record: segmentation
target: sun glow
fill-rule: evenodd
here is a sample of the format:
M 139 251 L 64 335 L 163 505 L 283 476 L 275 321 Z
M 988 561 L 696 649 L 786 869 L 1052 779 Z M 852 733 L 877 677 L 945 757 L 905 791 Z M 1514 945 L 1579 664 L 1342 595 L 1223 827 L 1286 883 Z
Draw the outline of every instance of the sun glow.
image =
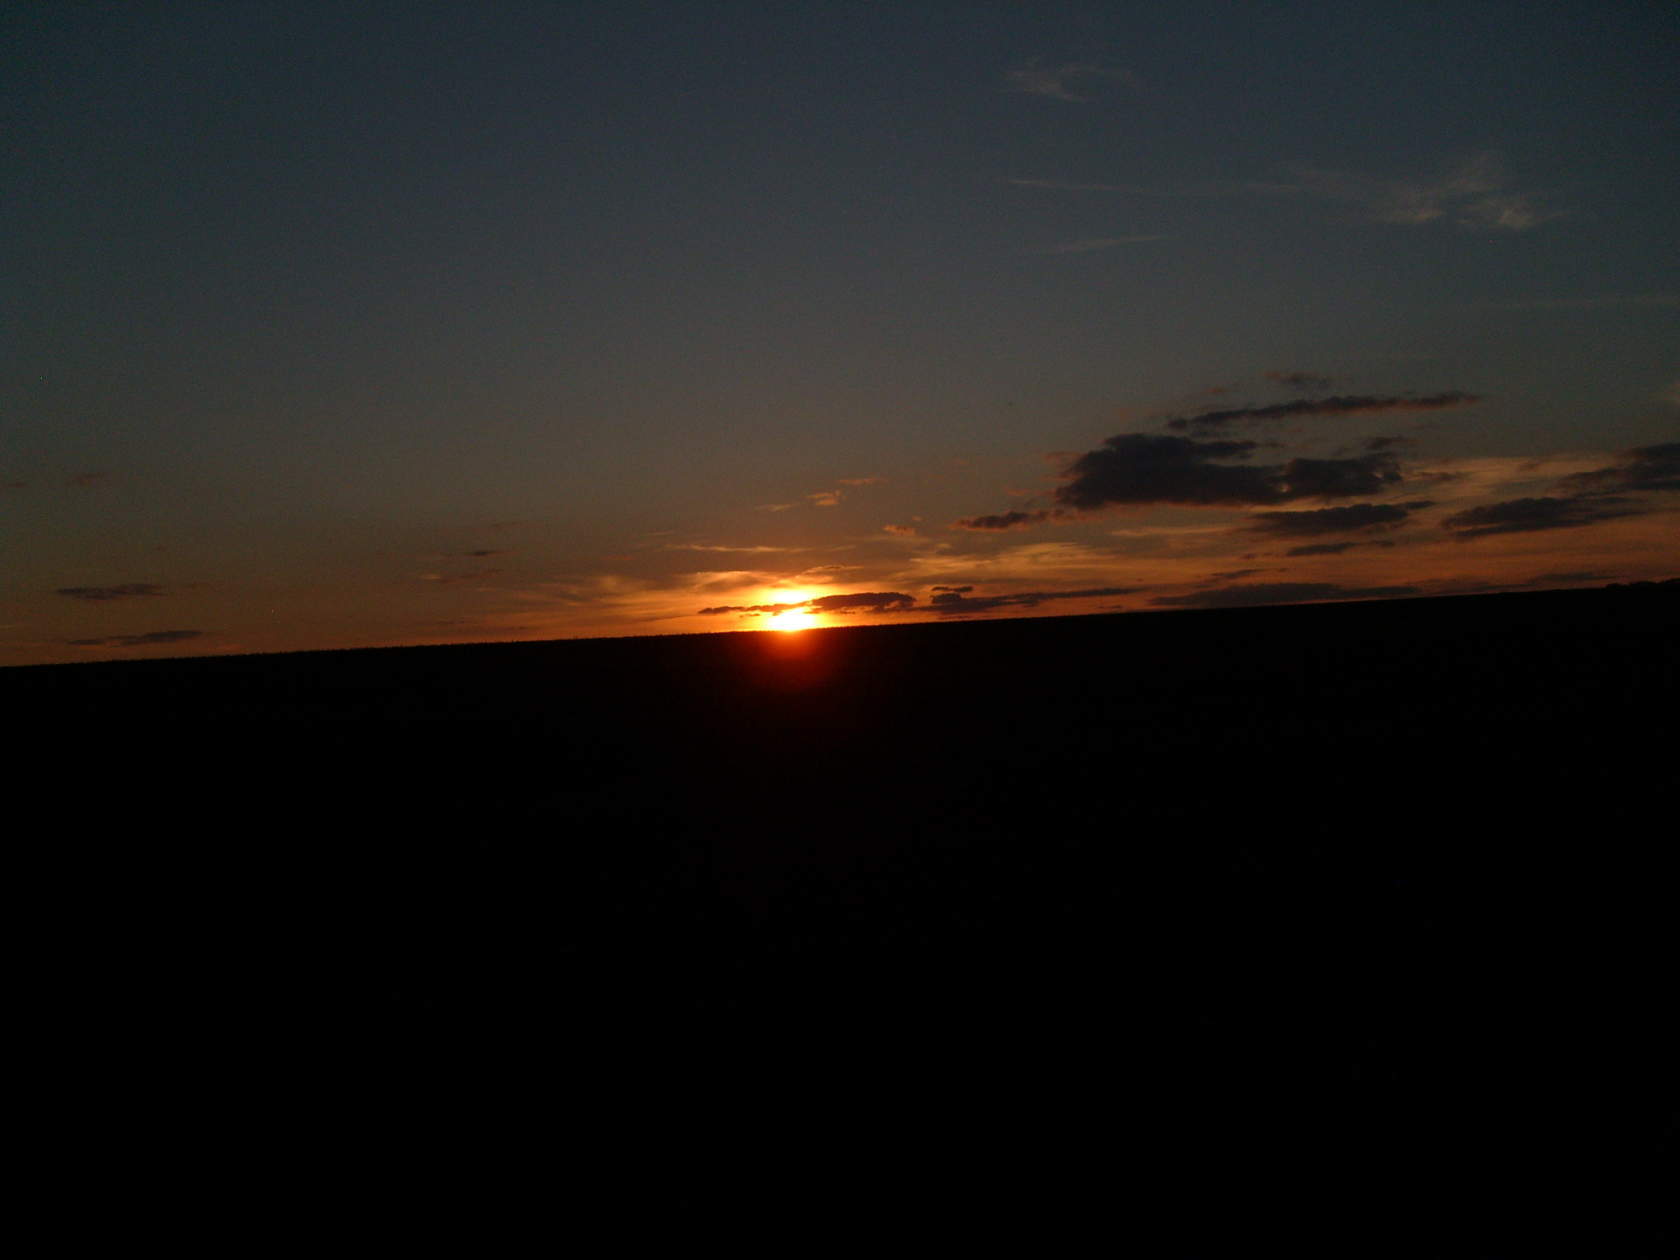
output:
M 799 631 L 817 626 L 820 620 L 814 613 L 801 609 L 793 609 L 771 616 L 766 623 L 767 628 L 785 632 Z
M 763 624 L 765 628 L 784 632 L 797 631 L 820 626 L 822 622 L 819 615 L 801 606 L 816 596 L 810 590 L 776 590 L 765 602 L 781 606 L 783 610 L 768 617 Z

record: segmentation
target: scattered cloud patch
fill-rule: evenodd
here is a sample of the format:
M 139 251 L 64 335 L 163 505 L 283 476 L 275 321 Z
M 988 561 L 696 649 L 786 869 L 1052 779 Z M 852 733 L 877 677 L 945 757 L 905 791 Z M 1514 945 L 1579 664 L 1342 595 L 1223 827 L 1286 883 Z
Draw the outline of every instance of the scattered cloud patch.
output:
M 1405 522 L 1413 512 L 1432 505 L 1427 499 L 1403 504 L 1360 504 L 1299 511 L 1272 511 L 1256 513 L 1251 528 L 1255 532 L 1288 537 L 1306 537 L 1393 528 Z
M 66 597 L 95 602 L 163 596 L 168 593 L 165 587 L 150 583 L 128 583 L 111 586 L 57 588 L 56 593 Z
M 1475 507 L 1446 517 L 1441 524 L 1460 542 L 1496 535 L 1580 527 L 1638 514 L 1638 509 L 1627 506 L 1626 501 L 1616 496 L 1546 497 L 1521 498 Z
M 1420 594 L 1419 588 L 1408 585 L 1353 587 L 1330 583 L 1301 583 L 1278 582 L 1222 586 L 1183 595 L 1154 597 L 1150 602 L 1154 606 L 1178 608 L 1239 608 L 1278 604 L 1378 598 L 1398 598 Z
M 1094 98 L 1082 93 L 1097 82 L 1116 81 L 1134 88 L 1140 86 L 1136 76 L 1127 70 L 1092 61 L 1081 61 L 1045 64 L 1042 59 L 1034 58 L 1022 67 L 1008 71 L 1005 76 L 1007 90 L 1067 102 L 1086 102 Z
M 953 528 L 978 532 L 995 532 L 1027 527 L 1041 523 L 1050 518 L 1053 514 L 1049 509 L 1028 512 L 1013 511 L 992 515 L 985 515 L 959 519 L 953 523 Z
M 1361 414 L 1399 410 L 1429 411 L 1465 406 L 1481 401 L 1481 396 L 1458 391 L 1451 391 L 1428 396 L 1405 395 L 1392 396 L 1352 395 L 1297 400 L 1271 405 L 1214 410 L 1170 420 L 1166 427 L 1174 431 L 1204 433 L 1221 429 L 1232 424 L 1284 420 L 1312 416 Z
M 992 596 L 971 597 L 972 586 L 935 587 L 930 603 L 931 610 L 943 617 L 974 615 L 1006 608 L 1030 608 L 1049 601 L 1123 596 L 1136 593 L 1140 587 L 1110 587 L 1055 591 L 1035 591 Z
M 817 597 L 799 602 L 749 605 L 720 605 L 699 609 L 699 615 L 719 615 L 731 613 L 751 615 L 774 615 L 797 610 L 815 613 L 850 614 L 858 612 L 881 613 L 909 611 L 916 603 L 914 596 L 896 592 L 856 592 Z
M 1467 159 L 1432 179 L 1390 179 L 1324 169 L 1302 164 L 1290 168 L 1297 188 L 1304 192 L 1355 207 L 1374 221 L 1409 226 L 1446 222 L 1468 230 L 1525 231 L 1561 216 L 1559 212 L 1542 207 L 1532 195 L 1512 190 L 1498 155 L 1486 152 Z
M 1606 491 L 1667 491 L 1680 490 L 1680 441 L 1637 448 L 1618 454 L 1615 465 L 1576 473 L 1562 479 L 1560 486 L 1583 492 Z
M 486 580 L 503 572 L 500 568 L 487 568 L 459 574 L 447 574 L 427 573 L 419 575 L 419 580 L 440 585 L 452 585 Z
M 1282 371 L 1272 370 L 1264 373 L 1264 379 L 1295 389 L 1319 390 L 1328 389 L 1333 382 L 1331 378 L 1301 371 Z
M 1294 547 L 1285 551 L 1284 555 L 1291 558 L 1341 554 L 1351 549 L 1362 547 L 1374 547 L 1391 548 L 1397 545 L 1391 540 L 1358 540 L 1329 543 L 1306 544 Z
M 1172 504 L 1218 506 L 1263 505 L 1310 498 L 1343 498 L 1376 495 L 1402 479 L 1397 462 L 1384 452 L 1345 459 L 1293 459 L 1284 464 L 1263 466 L 1221 462 L 1248 458 L 1259 446 L 1253 441 L 1225 440 L 1205 441 L 1169 435 L 1124 434 L 1107 439 L 1101 448 L 1080 455 L 1066 469 L 1054 496 L 1061 506 L 1083 512 L 1124 504 Z
M 196 629 L 173 629 L 136 634 L 65 640 L 66 644 L 73 646 L 104 647 L 137 647 L 180 642 L 200 637 L 206 632 Z

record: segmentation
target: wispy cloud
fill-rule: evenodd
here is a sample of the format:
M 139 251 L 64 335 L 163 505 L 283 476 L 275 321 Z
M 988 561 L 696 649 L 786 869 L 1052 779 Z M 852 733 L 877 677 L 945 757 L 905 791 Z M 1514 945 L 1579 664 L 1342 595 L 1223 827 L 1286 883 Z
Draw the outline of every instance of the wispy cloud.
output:
M 1179 608 L 1240 608 L 1277 604 L 1384 598 L 1398 598 L 1421 594 L 1420 588 L 1412 585 L 1397 585 L 1362 587 L 1346 586 L 1334 583 L 1308 583 L 1271 582 L 1219 586 L 1184 595 L 1155 597 L 1150 602 L 1155 606 Z
M 1066 191 L 1111 193 L 1154 198 L 1308 197 L 1350 206 L 1373 221 L 1412 226 L 1444 222 L 1469 230 L 1524 231 L 1561 217 L 1564 212 L 1544 205 L 1535 194 L 1513 188 L 1498 155 L 1488 151 L 1465 159 L 1430 177 L 1393 177 L 1329 169 L 1306 163 L 1290 164 L 1277 179 L 1213 180 L 1178 184 L 1146 185 L 1036 177 L 1007 177 L 1003 182 L 1016 187 Z
M 1024 66 L 1005 72 L 1006 90 L 1068 102 L 1086 102 L 1094 98 L 1084 93 L 1101 82 L 1117 82 L 1135 89 L 1142 85 L 1131 71 L 1093 61 L 1077 61 L 1047 64 L 1041 58 L 1034 58 Z
M 1404 225 L 1420 225 L 1444 222 L 1468 229 L 1522 231 L 1559 217 L 1561 212 L 1543 207 L 1533 195 L 1511 189 L 1499 155 L 1487 151 L 1459 162 L 1434 178 L 1390 178 L 1296 164 L 1288 169 L 1300 191 L 1353 206 L 1376 221 Z M 1279 184 L 1276 190 L 1289 191 L 1288 184 Z
M 1270 405 L 1213 410 L 1170 420 L 1166 427 L 1179 431 L 1207 432 L 1238 423 L 1284 420 L 1302 417 L 1359 414 L 1401 410 L 1416 411 L 1442 410 L 1470 405 L 1482 401 L 1481 396 L 1460 391 L 1451 391 L 1427 396 L 1405 395 L 1390 396 L 1350 395 L 1311 399 L 1301 399 Z
M 724 605 L 702 608 L 698 614 L 710 616 L 732 613 L 747 615 L 774 615 L 795 610 L 822 614 L 885 613 L 909 611 L 916 603 L 914 596 L 898 592 L 853 592 L 818 597 L 791 603 L 775 603 L 751 605 Z
M 1458 540 L 1467 541 L 1500 534 L 1522 533 L 1581 527 L 1637 514 L 1639 509 L 1628 506 L 1625 500 L 1611 496 L 1581 496 L 1562 498 L 1548 496 L 1511 500 L 1480 506 L 1446 517 L 1441 523 Z
M 196 629 L 174 629 L 135 634 L 107 636 L 103 637 L 65 640 L 66 645 L 74 646 L 111 647 L 134 647 L 181 642 L 202 636 L 206 632 Z
M 1298 511 L 1270 511 L 1253 514 L 1251 530 L 1281 537 L 1310 537 L 1390 529 L 1406 522 L 1412 513 L 1432 505 L 1427 499 L 1400 504 L 1359 504 Z
M 164 596 L 167 592 L 165 587 L 151 583 L 128 583 L 110 586 L 76 587 L 58 588 L 55 593 L 66 597 L 95 602 L 102 602 L 126 599 Z
M 665 544 L 661 550 L 708 553 L 749 553 L 754 554 L 789 553 L 810 550 L 806 548 L 766 545 L 729 545 L 689 543 Z
M 961 519 L 953 522 L 953 528 L 978 532 L 995 532 L 1027 527 L 1049 520 L 1053 514 L 1049 509 L 1029 512 L 1015 511 L 992 515 L 984 515 Z
M 419 580 L 440 585 L 452 585 L 483 581 L 500 574 L 503 570 L 496 568 L 486 568 L 458 574 L 423 573 L 419 575 Z

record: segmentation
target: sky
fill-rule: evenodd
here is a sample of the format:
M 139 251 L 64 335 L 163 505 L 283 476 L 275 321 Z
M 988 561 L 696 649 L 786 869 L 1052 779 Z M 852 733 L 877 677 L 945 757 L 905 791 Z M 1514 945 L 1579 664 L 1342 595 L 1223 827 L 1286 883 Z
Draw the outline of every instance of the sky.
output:
M 1680 575 L 1680 7 L 1670 3 L 1503 4 L 335 3 L 10 4 L 0 18 L 0 363 L 0 664 L 1160 610 L 1599 585 Z

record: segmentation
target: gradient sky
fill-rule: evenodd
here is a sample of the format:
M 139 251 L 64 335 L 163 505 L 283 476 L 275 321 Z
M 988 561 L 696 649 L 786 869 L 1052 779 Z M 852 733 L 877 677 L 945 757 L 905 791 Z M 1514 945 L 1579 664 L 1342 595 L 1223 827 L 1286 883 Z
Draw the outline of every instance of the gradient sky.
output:
M 3 17 L 4 393 L 0 400 L 0 664 L 49 661 L 1231 605 L 1600 583 L 1680 573 L 1680 5 L 1654 4 L 325 4 L 10 4 Z

